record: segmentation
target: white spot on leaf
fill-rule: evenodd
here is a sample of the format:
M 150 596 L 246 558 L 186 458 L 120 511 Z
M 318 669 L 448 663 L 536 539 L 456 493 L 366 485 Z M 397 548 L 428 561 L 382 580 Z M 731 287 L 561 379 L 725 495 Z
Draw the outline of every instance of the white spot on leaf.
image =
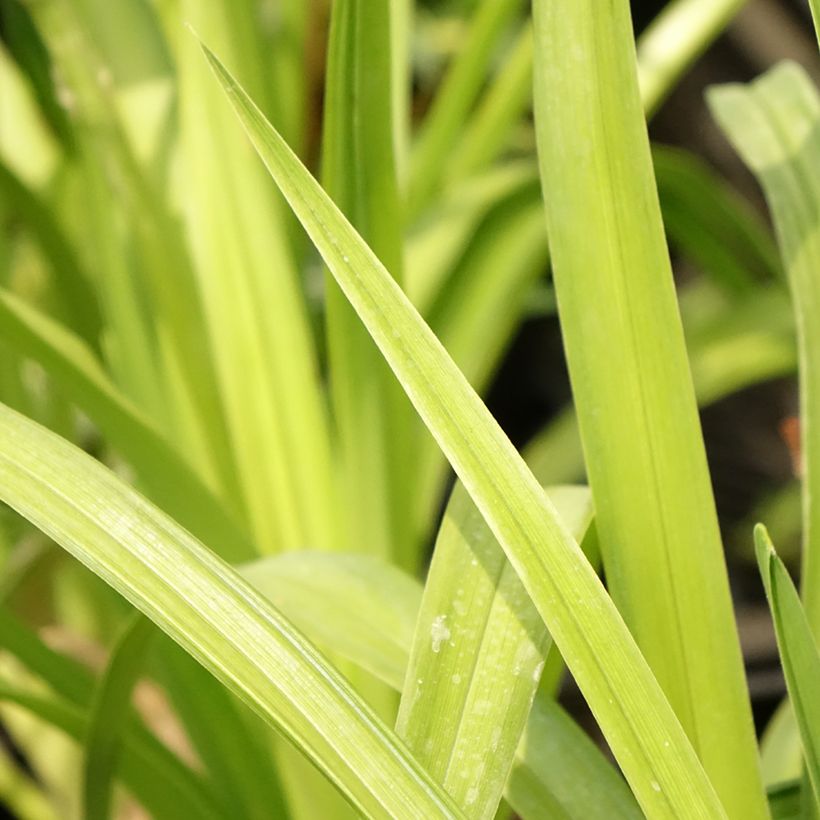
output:
M 433 621 L 431 627 L 431 632 L 432 652 L 437 653 L 440 651 L 442 643 L 448 641 L 451 636 L 450 630 L 446 624 L 447 615 L 438 615 Z

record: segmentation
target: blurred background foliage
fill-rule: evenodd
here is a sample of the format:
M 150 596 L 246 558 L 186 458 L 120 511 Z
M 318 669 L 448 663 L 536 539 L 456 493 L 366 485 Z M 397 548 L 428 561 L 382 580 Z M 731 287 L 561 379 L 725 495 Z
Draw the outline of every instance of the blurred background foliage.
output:
M 151 337 L 156 310 L 166 322 L 175 361 L 191 363 L 207 312 L 231 294 L 230 280 L 204 285 L 205 316 L 188 318 L 167 278 L 187 265 L 173 237 L 177 202 L 156 196 L 156 190 L 174 190 L 176 127 L 196 129 L 219 118 L 196 107 L 198 75 L 187 66 L 180 19 L 190 19 L 205 38 L 212 33 L 196 19 L 200 4 L 160 0 L 111 4 L 106 0 L 72 0 L 64 19 L 35 2 L 0 0 L 0 282 L 5 291 L 72 329 L 103 361 L 120 390 L 173 441 L 184 425 L 162 396 L 156 363 L 138 340 Z M 803 0 L 748 0 L 728 27 L 665 97 L 650 123 L 659 185 L 690 348 L 705 351 L 693 366 L 703 404 L 702 419 L 757 719 L 762 727 L 785 691 L 753 556 L 751 523 L 765 519 L 783 557 L 796 561 L 800 532 L 799 493 L 794 469 L 796 396 L 790 316 L 765 208 L 758 186 L 718 131 L 702 95 L 709 84 L 751 79 L 782 58 L 793 58 L 820 81 L 820 65 L 808 10 Z M 431 325 L 463 353 L 460 360 L 510 437 L 559 482 L 584 478 L 568 407 L 571 398 L 543 238 L 531 238 L 543 221 L 537 184 L 500 181 L 466 225 L 441 219 L 447 230 L 465 237 L 450 247 L 449 264 L 425 269 L 431 249 L 442 247 L 431 226 L 462 198 L 475 199 L 457 140 L 445 192 L 420 193 L 418 213 L 408 226 L 408 285 Z M 293 4 L 243 2 L 261 23 L 261 37 L 233 31 L 234 62 L 244 65 L 244 80 L 303 159 L 320 174 L 329 6 L 325 0 Z M 0 597 L 63 649 L 98 668 L 126 613 L 119 599 L 4 509 L 0 538 L 4 561 Z M 66 436 L 130 477 L 138 465 L 118 457 L 99 420 L 75 412 L 70 388 L 52 383 L 46 357 L 35 363 L 19 350 L 26 322 L 12 328 L 13 309 L 1 317 L 0 399 Z M 418 2 L 412 40 L 411 124 L 417 129 L 427 118 L 449 61 L 463 50 L 476 1 Z M 496 339 L 472 361 L 470 344 L 483 329 L 459 329 L 452 317 L 470 297 L 469 280 L 484 256 L 515 252 L 527 248 L 518 303 L 511 299 Z M 283 521 L 267 509 L 268 498 L 244 498 L 241 473 L 220 487 L 221 461 L 195 434 L 175 441 L 188 464 L 196 464 L 207 486 L 246 503 L 253 536 L 263 542 L 327 536 L 308 516 Z M 292 218 L 277 213 L 278 202 L 266 204 L 286 226 L 281 245 L 247 251 L 278 254 L 295 268 L 306 303 L 306 324 L 323 377 L 328 371 L 322 267 Z M 444 465 L 430 455 L 417 515 L 397 562 L 420 572 L 431 549 L 435 518 L 445 499 Z M 506 169 L 533 160 L 535 145 L 532 113 L 525 104 L 496 151 Z M 486 88 L 514 61 L 525 10 L 522 6 L 495 35 Z M 220 350 L 258 353 L 276 344 L 276 328 L 244 341 L 241 315 L 219 340 Z M 184 215 L 204 237 L 229 225 L 236 202 L 223 213 Z M 665 8 L 663 2 L 632 0 L 634 23 L 638 35 Z M 198 185 L 186 209 L 220 193 L 221 180 L 197 179 L 196 161 L 187 171 Z M 298 492 L 324 499 L 322 470 L 304 470 Z M 190 390 L 200 398 L 225 376 L 218 361 L 214 373 L 196 373 Z M 198 247 L 194 263 L 179 277 L 183 287 L 216 261 Z M 135 270 L 148 277 L 160 301 L 126 289 Z M 112 314 L 130 327 L 132 343 L 124 344 L 104 331 Z M 288 52 L 287 26 L 299 27 L 304 51 L 295 57 Z M 244 296 L 250 313 L 268 285 L 251 281 Z M 304 351 L 283 350 L 278 366 L 311 359 Z M 88 43 L 74 41 L 71 16 L 81 17 Z M 191 152 L 213 150 L 201 133 L 190 135 Z M 570 684 L 563 697 L 579 715 L 584 708 Z M 522 232 L 510 249 L 499 243 L 511 225 Z M 250 460 L 257 443 L 251 436 L 239 446 Z M 19 715 L 8 718 L 7 733 L 21 732 Z M 103 267 L 109 272 L 103 284 L 86 273 Z M 535 202 L 537 222 L 521 217 Z M 75 58 L 91 42 L 95 57 Z M 253 56 L 241 50 L 243 41 L 261 50 Z M 255 386 L 247 388 L 243 399 L 253 405 Z M 283 429 L 298 430 L 295 419 L 285 418 Z M 436 292 L 436 275 L 449 287 Z M 284 7 L 297 10 L 283 22 Z M 46 765 L 60 768 L 58 754 Z M 208 418 L 207 398 L 199 409 Z

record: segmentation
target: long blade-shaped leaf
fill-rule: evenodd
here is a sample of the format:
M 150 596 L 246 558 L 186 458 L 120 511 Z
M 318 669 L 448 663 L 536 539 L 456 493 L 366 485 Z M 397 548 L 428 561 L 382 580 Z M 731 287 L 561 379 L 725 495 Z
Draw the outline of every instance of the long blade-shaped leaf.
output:
M 131 695 L 138 676 L 142 671 L 146 652 L 155 630 L 151 622 L 140 616 L 130 621 L 112 651 L 112 656 L 98 689 L 90 715 L 86 741 L 86 756 L 84 776 L 84 815 L 87 820 L 107 820 L 111 810 L 114 781 L 123 749 L 124 727 L 129 716 Z
M 684 73 L 709 45 L 723 30 L 748 0 L 676 0 L 667 4 L 664 10 L 647 28 L 640 39 L 637 51 L 641 92 L 647 113 L 651 115 L 662 103 Z
M 397 721 L 397 729 L 423 764 L 472 818 L 493 818 L 539 682 L 550 640 L 546 628 L 495 538 L 462 486 L 455 486 L 438 537 L 428 577 Z M 573 536 L 580 542 L 592 518 L 591 496 L 585 487 L 550 489 L 549 495 Z
M 329 379 L 340 452 L 342 497 L 348 549 L 366 548 L 395 559 L 405 567 L 416 569 L 417 533 L 412 523 L 415 444 L 411 437 L 420 427 L 403 392 L 332 276 L 327 275 L 326 300 Z M 322 175 L 324 186 L 397 280 L 401 282 L 403 265 L 402 226 L 394 152 L 393 103 L 391 88 L 391 36 L 396 8 L 389 2 L 373 4 L 367 0 L 340 0 L 332 5 L 324 115 Z
M 784 565 L 777 555 L 764 527 L 759 524 L 755 530 L 755 542 L 757 558 L 773 618 L 780 656 L 791 702 L 802 741 L 807 774 L 813 790 L 816 804 L 820 808 L 820 654 L 795 587 Z
M 293 627 L 226 564 L 90 457 L 16 413 L 0 405 L 0 497 L 65 548 L 129 600 L 274 726 L 300 745 L 362 812 L 373 817 L 459 816 L 451 803 L 397 739 Z
M 226 688 L 182 649 L 165 636 L 159 636 L 154 654 L 156 675 L 168 693 L 171 703 L 207 772 L 210 781 L 222 804 L 233 813 L 249 820 L 256 820 L 285 814 L 282 786 L 270 754 L 266 730 Z
M 802 69 L 792 63 L 782 63 L 748 86 L 733 85 L 711 89 L 709 96 L 710 104 L 724 130 L 763 186 L 773 217 L 791 288 L 798 342 L 803 493 L 803 555 L 802 592 L 809 621 L 816 636 L 820 636 L 820 320 L 820 227 L 816 218 L 820 203 L 820 96 Z
M 596 513 L 597 526 L 609 589 L 659 680 L 731 816 L 762 817 L 766 811 L 747 690 L 703 441 L 662 222 L 637 78 L 633 36 L 627 0 L 601 4 L 588 0 L 567 5 L 553 0 L 533 0 L 536 52 L 535 99 L 539 157 L 560 319 Z
M 538 483 L 483 404 L 383 266 L 216 57 L 205 48 L 206 55 L 259 154 L 404 387 L 426 425 L 431 430 L 512 563 L 586 697 L 637 796 L 647 812 L 663 816 L 678 810 L 720 817 L 724 812 L 679 724 L 614 605 Z
M 270 552 L 309 545 L 327 549 L 334 541 L 334 496 L 330 465 L 329 432 L 313 343 L 293 253 L 289 245 L 283 207 L 241 145 L 242 135 L 223 100 L 208 92 L 209 77 L 191 37 L 181 37 L 179 53 L 181 136 L 187 222 L 214 356 L 214 362 L 244 497 L 260 552 Z M 247 0 L 189 0 L 177 5 L 180 17 L 211 33 L 259 95 L 271 105 L 255 14 L 257 5 Z
M 638 38 L 638 64 L 641 95 L 647 117 L 652 117 L 679 80 L 695 61 L 722 32 L 747 0 L 671 0 Z M 527 22 L 522 28 L 514 47 L 468 123 L 459 133 L 457 146 L 449 145 L 450 153 L 447 170 L 450 178 L 458 179 L 489 163 L 500 151 L 509 135 L 512 126 L 524 112 L 531 101 L 533 54 L 532 28 Z
M 86 271 L 82 267 L 75 250 L 44 202 L 17 177 L 4 163 L 0 162 L 0 198 L 8 202 L 25 222 L 37 240 L 51 267 L 54 288 L 67 316 L 79 334 L 94 348 L 98 348 L 100 341 L 101 323 L 100 308 Z
M 474 16 L 462 51 L 449 68 L 411 153 L 411 172 L 408 194 L 407 209 L 410 220 L 417 217 L 441 181 L 442 171 L 448 152 L 458 135 L 464 120 L 484 82 L 486 70 L 494 47 L 513 16 L 524 5 L 520 0 L 481 0 Z
M 145 372 L 130 394 L 142 407 L 154 407 L 154 421 L 161 419 L 180 443 L 180 449 L 234 499 L 236 479 L 211 357 L 211 344 L 203 318 L 200 297 L 177 217 L 155 184 L 156 180 L 142 168 L 123 127 L 111 84 L 98 80 L 111 74 L 98 49 L 98 38 L 90 37 L 90 21 L 77 3 L 60 0 L 29 7 L 55 58 L 55 66 L 73 99 L 72 119 L 78 134 L 84 187 L 82 207 L 90 210 L 88 246 L 99 264 L 96 284 L 110 315 L 117 319 L 116 332 L 109 335 L 115 357 L 119 358 L 118 376 L 123 384 L 130 384 L 132 362 Z M 148 44 L 143 36 L 138 52 L 141 57 Z

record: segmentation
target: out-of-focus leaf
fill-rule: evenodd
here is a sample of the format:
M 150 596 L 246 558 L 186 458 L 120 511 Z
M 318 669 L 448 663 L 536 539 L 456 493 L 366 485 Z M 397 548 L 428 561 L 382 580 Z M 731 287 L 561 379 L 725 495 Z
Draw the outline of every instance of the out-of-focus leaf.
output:
M 56 221 L 46 204 L 0 161 L 0 197 L 6 200 L 19 218 L 23 220 L 37 240 L 50 265 L 55 295 L 72 327 L 93 349 L 99 349 L 102 322 L 97 298 L 87 274 L 83 269 L 74 249 Z
M 138 677 L 143 670 L 146 650 L 155 631 L 154 624 L 139 615 L 130 621 L 112 651 L 110 660 L 98 687 L 90 712 L 86 737 L 86 753 L 83 788 L 84 817 L 88 820 L 108 820 L 111 811 L 114 783 L 124 746 L 125 730 L 129 716 L 131 696 Z
M 332 276 L 327 274 L 325 291 L 329 383 L 339 450 L 339 483 L 346 548 L 350 550 L 367 548 L 413 570 L 418 566 L 418 531 L 414 520 L 415 466 L 420 426 L 401 388 Z M 368 0 L 340 0 L 332 6 L 323 125 L 322 181 L 329 194 L 400 284 L 403 279 L 402 219 L 394 153 L 391 37 L 394 7 L 389 1 L 373 4 Z
M 814 427 L 820 417 L 820 289 L 820 226 L 817 216 L 820 205 L 820 96 L 803 69 L 785 61 L 749 85 L 729 85 L 710 89 L 709 103 L 719 123 L 748 166 L 754 171 L 764 189 L 773 217 L 780 247 L 791 288 L 797 338 L 800 404 L 803 501 L 803 548 L 801 586 L 808 619 L 815 636 L 820 636 L 820 439 Z
M 777 249 L 770 232 L 744 200 L 693 154 L 683 150 L 654 144 L 652 152 L 661 206 L 670 244 L 698 265 L 702 271 L 730 291 L 739 293 L 748 292 L 756 282 L 782 275 Z
M 300 551 L 258 560 L 242 567 L 242 574 L 314 641 L 355 661 L 378 678 L 399 689 L 407 667 L 407 649 L 412 641 L 414 618 L 421 601 L 421 594 L 417 583 L 410 577 L 382 559 L 369 555 L 333 554 Z M 340 606 L 340 596 L 350 604 Z M 363 624 L 370 625 L 364 635 Z
M 150 733 L 133 719 L 129 719 L 125 732 L 121 772 L 124 780 L 142 803 L 160 817 L 173 816 L 176 811 L 192 817 L 214 819 L 226 816 L 215 801 L 214 796 L 199 775 L 195 774 Z M 87 733 L 87 710 L 92 702 L 95 683 L 87 669 L 77 662 L 52 650 L 4 608 L 0 608 L 0 647 L 14 655 L 31 673 L 40 678 L 55 692 L 55 698 L 46 700 L 42 709 L 36 708 L 39 702 L 36 698 L 28 705 L 42 717 L 82 743 Z
M 513 16 L 522 6 L 521 0 L 481 0 L 472 19 L 466 41 L 461 52 L 450 66 L 412 149 L 407 202 L 407 215 L 410 222 L 419 215 L 441 183 L 443 169 L 448 153 L 462 128 L 463 122 L 484 82 L 488 64 L 494 48 Z

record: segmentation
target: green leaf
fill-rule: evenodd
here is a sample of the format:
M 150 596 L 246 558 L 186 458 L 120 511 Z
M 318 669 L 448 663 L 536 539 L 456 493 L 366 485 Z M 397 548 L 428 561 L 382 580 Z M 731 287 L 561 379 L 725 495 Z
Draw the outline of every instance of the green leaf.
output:
M 492 818 L 497 809 L 538 684 L 550 643 L 549 634 L 503 551 L 460 483 L 453 491 L 437 539 L 424 593 L 396 726 L 418 759 L 472 818 Z M 591 496 L 585 487 L 550 488 L 547 493 L 574 538 L 581 541 L 592 518 Z
M 132 465 L 153 499 L 166 509 L 194 534 L 207 540 L 218 553 L 228 560 L 244 560 L 256 552 L 242 531 L 225 510 L 223 505 L 147 419 L 112 384 L 92 352 L 70 332 L 11 295 L 0 290 L 0 337 L 19 353 L 40 363 L 54 380 L 91 418 L 122 457 Z
M 114 782 L 123 749 L 124 729 L 129 717 L 131 696 L 137 680 L 143 669 L 146 653 L 155 630 L 152 623 L 139 614 L 130 620 L 111 652 L 111 657 L 97 690 L 90 712 L 86 737 L 86 753 L 83 788 L 84 817 L 88 820 L 108 820 L 111 810 Z
M 614 605 L 538 483 L 473 390 L 383 266 L 215 56 L 205 48 L 205 54 L 259 154 L 404 387 L 426 425 L 431 430 L 503 548 L 558 645 L 645 811 L 666 815 L 678 810 L 722 817 L 722 809 L 690 745 Z
M 266 735 L 267 728 L 217 680 L 181 648 L 164 635 L 157 635 L 152 669 L 168 693 L 172 704 L 207 771 L 210 783 L 228 813 L 252 820 L 287 815 L 277 768 L 271 757 L 270 741 Z
M 60 104 L 54 78 L 51 56 L 32 21 L 30 14 L 19 0 L 6 0 L 2 7 L 3 43 L 28 79 L 44 117 L 58 138 L 69 151 L 74 147 L 74 138 L 66 109 Z
M 772 215 L 791 289 L 797 336 L 802 455 L 803 511 L 803 541 L 802 592 L 808 618 L 815 635 L 820 635 L 820 440 L 814 428 L 820 418 L 820 323 L 817 318 L 820 307 L 820 232 L 816 216 L 820 201 L 820 95 L 802 68 L 786 61 L 747 86 L 731 85 L 711 89 L 708 97 L 711 108 L 719 123 L 748 166 L 754 171 L 763 187 Z
M 758 563 L 772 614 L 781 661 L 791 702 L 802 741 L 806 768 L 817 805 L 820 806 L 820 654 L 795 587 L 785 567 L 776 554 L 765 527 L 758 525 L 755 529 L 755 545 Z
M 657 179 L 661 207 L 670 243 L 731 293 L 747 293 L 757 281 L 781 276 L 782 271 L 776 247 L 770 231 L 747 203 L 710 168 L 693 154 L 680 149 L 654 144 L 652 148 L 653 165 Z
M 764 779 L 768 786 L 799 778 L 803 769 L 803 757 L 800 736 L 790 701 L 787 695 L 781 702 L 765 729 L 760 741 L 761 757 L 761 767 Z M 768 525 L 767 532 L 771 535 Z M 748 528 L 745 535 L 748 537 Z
M 217 380 L 254 541 L 263 554 L 304 547 L 331 548 L 338 538 L 336 494 L 331 469 L 330 433 L 314 342 L 308 322 L 304 297 L 281 201 L 269 188 L 256 160 L 245 148 L 242 134 L 224 100 L 212 92 L 211 79 L 193 38 L 184 33 L 179 42 L 180 148 L 184 200 L 190 204 L 185 216 L 199 283 L 191 290 L 202 293 Z M 269 110 L 274 107 L 256 18 L 257 6 L 248 0 L 185 0 L 178 9 L 177 26 L 186 20 L 214 38 Z
M 484 391 L 524 312 L 527 300 L 537 279 L 547 267 L 548 255 L 541 205 L 537 185 L 529 183 L 499 201 L 476 227 L 475 235 L 456 264 L 427 312 L 427 321 L 459 368 L 478 392 Z M 419 481 L 419 520 L 427 523 L 435 513 L 435 505 L 439 504 L 447 465 L 434 441 L 421 442 L 418 459 Z
M 51 801 L 39 784 L 35 783 L 28 772 L 23 771 L 20 764 L 12 758 L 11 753 L 4 751 L 0 756 L 0 800 L 5 808 L 13 817 L 24 818 L 28 820 L 59 820 L 59 816 Z
M 102 320 L 96 295 L 74 249 L 46 204 L 15 175 L 4 163 L 0 162 L 0 195 L 25 222 L 38 242 L 51 267 L 53 287 L 64 314 L 78 334 L 95 350 L 99 347 Z
M 477 229 L 498 204 L 516 195 L 523 187 L 530 186 L 536 178 L 536 170 L 530 161 L 518 161 L 495 166 L 487 171 L 451 188 L 431 207 L 429 216 L 410 233 L 407 243 L 407 260 L 404 290 L 422 315 L 427 315 L 429 309 L 445 286 L 453 269 L 477 235 Z
M 602 5 L 591 0 L 564 5 L 552 0 L 535 0 L 535 105 L 539 158 L 559 315 L 583 444 L 608 588 L 687 733 L 730 817 L 764 817 L 766 811 L 746 684 L 705 453 L 653 173 L 636 72 L 632 27 L 627 0 Z
M 515 14 L 524 5 L 520 0 L 481 0 L 473 15 L 465 42 L 461 51 L 449 67 L 412 148 L 410 174 L 406 206 L 408 221 L 412 222 L 420 214 L 440 185 L 443 169 L 449 152 L 458 138 L 466 116 L 482 87 L 494 48 Z
M 500 67 L 476 109 L 459 135 L 456 152 L 451 155 L 446 169 L 449 182 L 466 178 L 490 164 L 501 151 L 509 137 L 510 131 L 531 103 L 533 49 L 531 25 L 527 22 L 521 28 Z
M 72 118 L 78 137 L 83 223 L 89 254 L 95 262 L 96 285 L 109 330 L 106 349 L 121 387 L 169 435 L 173 435 L 180 451 L 236 503 L 236 478 L 211 356 L 212 345 L 202 313 L 199 291 L 179 222 L 156 178 L 142 167 L 124 128 L 111 83 L 105 80 L 111 73 L 89 31 L 89 22 L 77 4 L 59 0 L 29 6 L 55 60 L 55 69 L 72 101 Z
M 633 818 L 637 820 L 643 816 L 616 771 L 611 767 L 592 741 L 557 703 L 538 693 L 507 788 L 508 799 L 517 813 L 526 820 L 544 817 L 581 820 L 585 818 Z
M 268 557 L 243 568 L 243 573 L 288 616 L 304 628 L 310 637 L 362 667 L 370 670 L 396 690 L 403 688 L 422 592 L 419 582 L 374 556 L 297 552 L 279 556 Z M 574 811 L 579 820 L 641 817 L 625 782 L 575 722 L 541 691 L 536 697 L 528 718 L 527 730 L 517 749 L 505 795 L 507 799 L 524 818 L 543 816 L 538 807 L 549 807 L 561 818 L 560 810 Z M 573 496 L 587 496 L 581 488 L 572 488 Z
M 215 803 L 213 794 L 200 777 L 188 768 L 146 729 L 134 720 L 129 720 L 125 733 L 121 770 L 123 779 L 143 805 L 159 817 L 173 817 L 178 813 L 184 816 L 213 819 L 228 816 Z M 52 650 L 4 608 L 0 608 L 0 647 L 11 653 L 35 675 L 42 679 L 56 693 L 56 697 L 43 702 L 43 708 L 38 708 L 36 698 L 27 706 L 82 744 L 87 734 L 86 711 L 93 699 L 94 681 L 87 669 L 75 661 Z
M 299 551 L 261 559 L 241 568 L 242 575 L 315 642 L 354 661 L 379 679 L 400 691 L 406 670 L 408 649 L 412 641 L 415 617 L 421 603 L 421 592 L 416 581 L 382 559 L 371 555 L 331 554 L 306 551 Z M 340 606 L 339 595 L 344 595 L 344 604 Z
M 676 0 L 669 3 L 644 32 L 639 42 L 637 53 L 641 94 L 645 104 L 645 109 L 650 116 L 660 107 L 683 74 L 722 32 L 748 0 Z
M 307 753 L 364 814 L 375 817 L 459 816 L 457 811 L 396 738 L 288 622 L 231 569 L 184 530 L 90 457 L 7 408 L 0 407 L 0 494 L 6 502 L 71 553 L 137 607 L 263 717 Z
M 182 815 L 200 820 L 225 820 L 229 815 L 222 814 L 215 805 L 202 799 L 201 794 L 190 795 L 176 789 L 177 784 L 170 778 L 163 778 L 157 774 L 157 761 L 149 759 L 143 755 L 145 750 L 137 746 L 126 745 L 123 751 L 121 770 L 123 782 L 157 818 L 170 818 Z M 17 705 L 81 743 L 87 731 L 86 715 L 74 705 L 70 705 L 53 697 L 34 695 L 7 685 L 0 680 L 0 700 Z
M 802 808 L 801 793 L 801 783 L 799 779 L 779 784 L 768 789 L 768 799 L 773 820 L 800 820 L 805 818 Z
M 340 457 L 342 504 L 346 534 L 345 543 L 348 550 L 365 548 L 393 559 L 408 569 L 417 569 L 418 531 L 412 518 L 416 471 L 414 466 L 419 426 L 403 392 L 333 278 L 327 274 L 325 294 L 329 380 Z M 372 3 L 368 0 L 340 0 L 333 4 L 329 39 L 322 149 L 322 179 L 328 192 L 400 283 L 403 277 L 402 219 L 394 153 L 393 99 L 391 88 L 391 30 L 396 23 L 391 2 Z
M 638 62 L 641 96 L 647 118 L 651 118 L 677 83 L 694 62 L 723 31 L 747 0 L 670 0 L 638 39 Z M 511 129 L 531 104 L 533 52 L 532 29 L 528 22 L 522 27 L 512 48 L 475 111 L 464 127 L 460 127 L 450 142 L 446 171 L 450 179 L 457 180 L 488 165 L 501 151 L 508 140 Z

